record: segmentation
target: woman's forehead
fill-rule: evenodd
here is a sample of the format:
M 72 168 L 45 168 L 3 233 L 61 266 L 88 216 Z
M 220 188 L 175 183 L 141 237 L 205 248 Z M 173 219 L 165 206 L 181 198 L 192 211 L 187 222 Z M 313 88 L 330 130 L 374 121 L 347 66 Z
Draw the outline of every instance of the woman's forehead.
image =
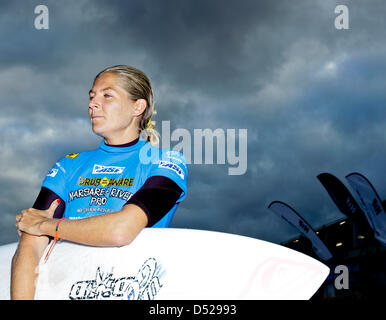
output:
M 111 89 L 117 91 L 122 91 L 123 89 L 119 84 L 119 77 L 116 75 L 112 73 L 106 73 L 101 75 L 95 80 L 95 81 L 91 90 L 89 91 L 92 92 L 106 90 Z
M 93 86 L 99 85 L 103 83 L 119 84 L 118 83 L 118 81 L 119 79 L 117 75 L 110 72 L 106 72 L 108 73 L 101 74 L 95 81 Z

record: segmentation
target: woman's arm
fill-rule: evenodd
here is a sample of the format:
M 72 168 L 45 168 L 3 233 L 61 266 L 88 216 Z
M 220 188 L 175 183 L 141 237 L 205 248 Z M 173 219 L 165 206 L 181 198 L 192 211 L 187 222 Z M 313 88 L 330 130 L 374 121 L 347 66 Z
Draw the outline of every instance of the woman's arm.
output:
M 12 259 L 11 280 L 11 299 L 33 299 L 35 290 L 35 282 L 37 275 L 37 267 L 41 257 L 49 241 L 48 236 L 37 236 L 25 233 L 18 230 L 21 236 L 17 249 Z M 53 205 L 53 200 L 60 199 L 58 195 L 50 190 L 43 187 L 40 192 L 33 206 L 33 208 L 44 210 L 51 207 L 54 213 L 52 215 L 56 217 L 61 217 L 64 211 L 65 205 L 62 200 L 58 206 L 54 201 Z
M 37 274 L 36 269 L 40 259 L 49 241 L 48 236 L 34 236 L 23 232 L 17 249 L 12 260 L 11 283 L 11 299 L 28 299 L 30 300 L 34 298 L 35 286 L 35 281 Z
M 48 236 L 54 236 L 58 219 L 52 217 L 57 216 L 59 203 L 55 199 L 47 210 L 40 210 L 32 208 L 22 211 L 22 213 L 16 216 L 16 225 L 19 231 L 23 231 L 16 251 L 12 260 L 11 283 L 11 299 L 33 299 L 35 291 L 35 282 L 37 275 L 36 269 L 49 240 Z M 65 220 L 61 222 L 59 232 L 60 238 L 84 244 L 99 246 L 121 246 L 130 243 L 136 236 L 147 224 L 147 216 L 138 206 L 131 204 L 127 204 L 119 212 L 77 220 Z
M 132 204 L 127 204 L 120 211 L 76 220 L 63 220 L 60 224 L 58 232 L 58 237 L 62 239 L 82 244 L 97 246 L 121 246 L 129 244 L 148 223 L 147 215 L 139 206 Z M 52 218 L 53 214 L 52 210 L 38 210 L 32 208 L 22 211 L 22 214 L 17 216 L 17 228 L 22 231 L 38 236 L 42 235 L 55 236 L 56 225 L 59 220 Z

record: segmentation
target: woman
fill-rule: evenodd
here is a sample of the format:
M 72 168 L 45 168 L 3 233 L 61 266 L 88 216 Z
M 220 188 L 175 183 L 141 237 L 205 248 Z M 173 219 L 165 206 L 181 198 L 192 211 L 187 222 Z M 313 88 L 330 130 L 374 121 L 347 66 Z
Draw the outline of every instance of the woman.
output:
M 152 145 L 158 144 L 158 136 L 151 118 L 155 112 L 152 87 L 146 75 L 138 69 L 121 65 L 105 69 L 96 76 L 90 91 L 89 114 L 93 132 L 102 137 L 100 149 L 68 155 L 58 161 L 45 178 L 40 192 L 32 208 L 24 210 L 16 216 L 16 226 L 21 236 L 18 247 L 12 260 L 11 299 L 33 299 L 35 290 L 34 283 L 36 276 L 35 270 L 49 242 L 50 237 L 56 236 L 64 240 L 95 246 L 121 246 L 129 244 L 144 227 L 168 227 L 178 205 L 186 196 L 186 185 L 187 165 L 181 154 L 175 151 L 158 149 Z M 145 148 L 151 151 L 157 161 L 142 161 Z

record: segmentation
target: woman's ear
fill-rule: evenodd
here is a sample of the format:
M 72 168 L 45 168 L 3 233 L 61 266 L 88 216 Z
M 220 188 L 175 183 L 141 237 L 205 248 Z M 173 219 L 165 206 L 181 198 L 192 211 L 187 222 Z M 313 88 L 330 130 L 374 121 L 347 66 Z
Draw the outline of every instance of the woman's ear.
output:
M 134 115 L 136 116 L 140 116 L 146 109 L 147 105 L 147 101 L 144 99 L 139 99 L 135 102 L 134 109 Z

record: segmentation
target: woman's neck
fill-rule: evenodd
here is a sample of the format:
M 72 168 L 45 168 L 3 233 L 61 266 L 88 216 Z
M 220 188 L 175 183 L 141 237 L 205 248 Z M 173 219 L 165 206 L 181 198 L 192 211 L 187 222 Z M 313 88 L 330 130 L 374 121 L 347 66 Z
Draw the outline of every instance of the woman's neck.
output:
M 107 146 L 118 147 L 129 147 L 136 144 L 138 142 L 139 138 L 138 136 L 137 138 L 129 142 L 122 144 L 110 144 L 106 143 L 106 140 L 105 143 Z
M 113 137 L 115 138 L 109 137 L 105 137 L 104 140 L 106 145 L 113 146 L 121 146 L 127 144 L 129 144 L 139 139 L 139 135 L 137 134 L 124 137 L 126 136 Z

